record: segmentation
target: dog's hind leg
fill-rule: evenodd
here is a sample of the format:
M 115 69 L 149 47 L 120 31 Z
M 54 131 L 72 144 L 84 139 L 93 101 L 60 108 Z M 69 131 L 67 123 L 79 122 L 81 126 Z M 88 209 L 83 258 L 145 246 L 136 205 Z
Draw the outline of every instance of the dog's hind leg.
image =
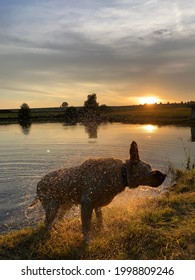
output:
M 103 227 L 103 219 L 102 212 L 100 207 L 96 208 L 95 207 L 95 212 L 98 224 L 98 227 L 100 231 Z
M 72 208 L 72 204 L 68 204 L 64 205 L 65 204 L 61 205 L 60 205 L 57 216 L 58 221 L 61 221 L 66 213 L 68 211 Z

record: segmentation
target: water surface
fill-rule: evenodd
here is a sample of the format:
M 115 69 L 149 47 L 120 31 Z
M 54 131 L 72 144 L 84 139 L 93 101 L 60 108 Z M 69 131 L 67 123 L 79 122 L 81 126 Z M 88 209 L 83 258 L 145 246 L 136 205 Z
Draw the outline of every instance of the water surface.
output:
M 77 165 L 89 158 L 110 157 L 119 158 L 125 161 L 129 156 L 129 149 L 131 141 L 135 141 L 138 143 L 141 159 L 150 163 L 154 167 L 166 172 L 167 168 L 167 163 L 170 162 L 177 167 L 182 167 L 185 163 L 185 152 L 189 150 L 192 158 L 195 153 L 195 142 L 191 142 L 191 129 L 187 127 L 143 125 L 135 125 L 118 123 L 86 126 L 78 124 L 74 126 L 66 125 L 59 123 L 46 123 L 42 124 L 33 124 L 27 128 L 22 127 L 16 124 L 0 126 L 0 227 L 0 231 L 11 228 L 19 227 L 32 222 L 32 219 L 28 221 L 24 215 L 24 211 L 35 195 L 36 191 L 36 185 L 42 176 L 51 171 L 64 167 L 68 167 Z M 164 184 L 168 184 L 168 179 Z

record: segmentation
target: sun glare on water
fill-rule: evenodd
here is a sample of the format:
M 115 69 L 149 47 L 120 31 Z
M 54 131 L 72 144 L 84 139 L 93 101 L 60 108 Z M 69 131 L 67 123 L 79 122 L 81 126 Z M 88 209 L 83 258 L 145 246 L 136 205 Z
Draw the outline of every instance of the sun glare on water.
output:
M 142 128 L 144 131 L 144 132 L 148 133 L 152 133 L 157 132 L 155 131 L 159 128 L 155 125 L 151 125 L 150 124 L 146 125 L 143 125 Z
M 158 102 L 160 100 L 156 97 L 152 96 L 149 96 L 145 97 L 141 97 L 140 99 L 140 103 L 143 104 L 153 104 Z

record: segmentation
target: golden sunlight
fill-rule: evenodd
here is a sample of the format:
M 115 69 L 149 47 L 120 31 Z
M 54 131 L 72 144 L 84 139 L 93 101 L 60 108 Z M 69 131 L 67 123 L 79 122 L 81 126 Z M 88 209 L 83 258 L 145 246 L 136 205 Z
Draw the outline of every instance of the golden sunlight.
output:
M 141 97 L 140 99 L 140 103 L 143 104 L 153 104 L 158 102 L 159 100 L 157 97 L 153 96 L 148 96 L 144 97 Z

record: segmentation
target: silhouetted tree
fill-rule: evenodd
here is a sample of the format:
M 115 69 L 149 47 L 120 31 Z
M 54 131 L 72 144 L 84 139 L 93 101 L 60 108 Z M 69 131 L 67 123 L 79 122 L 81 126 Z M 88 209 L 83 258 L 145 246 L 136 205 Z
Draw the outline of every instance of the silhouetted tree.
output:
M 23 103 L 20 107 L 18 115 L 19 121 L 19 123 L 25 125 L 25 124 L 29 124 L 31 122 L 31 118 L 30 109 L 28 105 L 29 104 Z
M 87 122 L 97 121 L 98 118 L 100 114 L 99 107 L 99 103 L 97 103 L 97 97 L 95 93 L 88 95 L 87 99 L 84 103 L 83 112 L 84 121 Z
M 67 108 L 69 104 L 67 102 L 63 102 L 61 106 L 59 107 Z
M 99 103 L 97 103 L 97 97 L 95 93 L 88 95 L 87 99 L 84 103 L 84 108 L 87 110 L 96 110 L 98 109 Z

